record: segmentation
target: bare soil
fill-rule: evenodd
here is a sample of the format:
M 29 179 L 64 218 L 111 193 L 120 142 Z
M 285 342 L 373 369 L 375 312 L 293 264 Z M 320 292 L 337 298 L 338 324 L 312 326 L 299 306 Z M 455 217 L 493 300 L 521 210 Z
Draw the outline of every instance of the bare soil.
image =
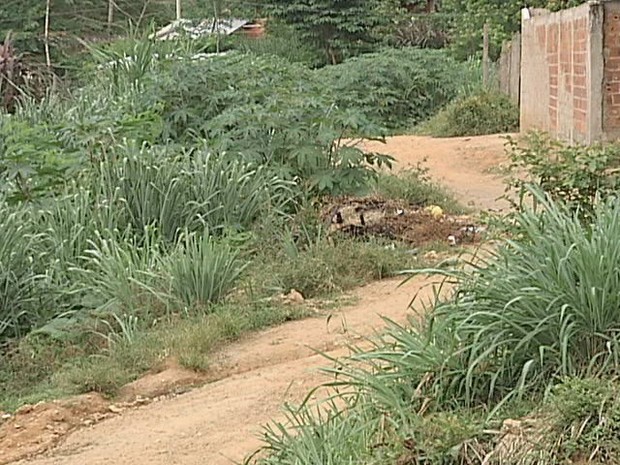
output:
M 502 177 L 496 174 L 508 165 L 509 161 L 504 152 L 506 140 L 505 135 L 486 136 L 440 139 L 411 136 L 398 136 L 389 138 L 386 143 L 374 142 L 366 142 L 362 144 L 364 149 L 391 155 L 397 159 L 395 169 L 400 170 L 416 166 L 421 162 L 427 167 L 432 178 L 452 191 L 462 203 L 478 210 L 501 211 L 510 207 L 507 201 L 498 199 L 506 193 Z
M 326 379 L 319 369 L 329 363 L 316 350 L 335 356 L 347 355 L 346 344 L 364 335 L 370 335 L 383 326 L 382 315 L 401 323 L 424 308 L 418 303 L 433 296 L 430 279 L 416 278 L 401 286 L 401 279 L 377 282 L 354 291 L 357 303 L 335 312 L 329 320 L 324 316 L 290 323 L 255 334 L 224 349 L 208 374 L 197 375 L 172 364 L 164 371 L 148 375 L 125 388 L 120 399 L 113 404 L 94 394 L 25 408 L 7 421 L 0 420 L 0 464 L 12 463 L 46 465 L 79 465 L 192 464 L 227 465 L 241 460 L 261 444 L 259 434 L 264 423 L 280 418 L 280 408 L 284 401 L 301 401 L 310 389 Z M 387 144 L 366 143 L 366 149 L 392 154 L 397 160 L 399 170 L 425 160 L 432 177 L 456 193 L 463 202 L 478 209 L 499 210 L 508 206 L 496 200 L 504 193 L 503 179 L 491 173 L 506 162 L 503 152 L 504 139 L 499 136 L 448 139 L 402 136 L 389 139 Z M 202 387 L 179 394 L 189 386 L 210 381 Z M 411 298 L 417 293 L 419 301 L 414 307 L 410 307 Z

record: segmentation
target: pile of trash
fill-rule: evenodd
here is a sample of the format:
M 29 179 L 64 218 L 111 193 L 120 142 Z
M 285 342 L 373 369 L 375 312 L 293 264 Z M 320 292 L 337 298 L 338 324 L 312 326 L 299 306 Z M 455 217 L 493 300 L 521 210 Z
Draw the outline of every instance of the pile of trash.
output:
M 450 215 L 446 214 L 440 206 L 432 205 L 422 208 L 410 205 L 405 202 L 372 197 L 352 198 L 347 197 L 330 200 L 323 208 L 322 213 L 324 219 L 329 225 L 330 232 L 358 237 L 376 237 L 400 242 L 418 247 L 427 244 L 445 242 L 453 246 L 468 243 L 478 242 L 484 232 L 484 228 L 475 225 L 470 217 Z

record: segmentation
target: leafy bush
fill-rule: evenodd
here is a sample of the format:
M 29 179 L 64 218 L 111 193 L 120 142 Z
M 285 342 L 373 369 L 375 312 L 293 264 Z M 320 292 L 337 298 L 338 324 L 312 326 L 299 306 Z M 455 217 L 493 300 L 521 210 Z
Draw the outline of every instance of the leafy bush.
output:
M 589 457 L 589 461 L 612 462 L 620 461 L 620 441 L 618 441 L 617 431 L 620 426 L 620 403 L 618 399 L 618 387 L 617 382 L 595 378 L 568 378 L 554 388 L 549 402 L 551 434 L 548 434 L 549 449 L 555 454 L 557 460 L 567 464 L 580 457 Z
M 620 165 L 620 146 L 616 144 L 584 146 L 566 146 L 541 133 L 530 133 L 522 145 L 513 139 L 509 139 L 509 153 L 511 160 L 511 167 L 515 174 L 508 186 L 517 190 L 521 198 L 527 193 L 528 186 L 532 183 L 540 187 L 554 199 L 565 202 L 573 209 L 579 208 L 583 214 L 591 214 L 598 197 L 603 199 L 616 195 L 619 184 L 618 169 Z M 520 175 L 523 170 L 529 175 L 529 179 L 523 179 Z
M 347 290 L 372 280 L 382 279 L 391 276 L 405 268 L 415 259 L 403 249 L 399 248 L 392 250 L 387 244 L 375 241 L 364 242 L 347 239 L 334 241 L 327 239 L 324 232 L 319 232 L 317 236 L 310 239 L 295 239 L 291 236 L 281 239 L 282 251 L 276 255 L 277 259 L 260 266 L 261 275 L 255 278 L 265 288 L 277 289 L 287 292 L 294 288 L 308 298 Z
M 263 55 L 273 55 L 287 60 L 292 63 L 299 63 L 312 68 L 320 67 L 326 65 L 327 61 L 322 51 L 314 47 L 306 41 L 302 40 L 298 34 L 293 29 L 282 24 L 275 24 L 269 23 L 266 36 L 257 40 L 252 38 L 238 37 L 233 36 L 229 39 L 232 47 L 258 56 Z
M 340 62 L 347 57 L 364 51 L 368 51 L 377 40 L 377 34 L 380 27 L 388 23 L 389 15 L 381 11 L 382 4 L 376 0 L 308 0 L 299 3 L 286 0 L 274 0 L 270 9 L 272 15 L 295 28 L 302 38 L 306 41 L 314 44 L 323 51 L 330 63 L 335 64 Z
M 451 103 L 428 121 L 421 125 L 420 132 L 436 137 L 448 137 L 471 136 L 511 132 L 517 131 L 519 126 L 519 110 L 506 95 L 494 92 L 485 91 L 460 98 Z
M 474 77 L 469 66 L 453 61 L 444 50 L 423 50 L 406 48 L 397 50 L 391 49 L 354 58 L 336 66 L 331 66 L 315 71 L 324 85 L 333 90 L 335 101 L 341 108 L 356 108 L 375 123 L 395 129 L 418 123 L 428 118 L 458 95 L 462 82 Z

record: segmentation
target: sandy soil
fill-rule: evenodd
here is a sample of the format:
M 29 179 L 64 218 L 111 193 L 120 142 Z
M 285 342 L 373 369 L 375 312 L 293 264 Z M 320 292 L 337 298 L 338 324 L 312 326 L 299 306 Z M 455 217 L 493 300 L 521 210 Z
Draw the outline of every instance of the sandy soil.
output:
M 329 363 L 314 350 L 326 351 L 332 356 L 346 355 L 345 344 L 362 335 L 369 335 L 383 326 L 382 315 L 402 323 L 415 312 L 408 305 L 417 292 L 422 301 L 433 294 L 428 281 L 418 277 L 399 287 L 401 280 L 389 280 L 371 284 L 354 292 L 357 303 L 337 311 L 328 324 L 325 316 L 291 323 L 256 334 L 224 349 L 210 375 L 211 383 L 178 396 L 160 398 L 153 402 L 135 398 L 136 394 L 156 395 L 183 377 L 190 383 L 193 375 L 175 367 L 139 381 L 125 390 L 125 404 L 112 405 L 95 396 L 36 406 L 0 426 L 0 465 L 49 449 L 44 454 L 17 463 L 44 465 L 122 465 L 148 464 L 152 465 L 197 464 L 222 465 L 241 460 L 261 444 L 259 436 L 263 424 L 279 417 L 281 405 L 286 401 L 300 401 L 310 389 L 326 379 L 318 370 Z M 503 152 L 504 140 L 498 136 L 438 140 L 422 137 L 403 136 L 390 139 L 387 144 L 366 143 L 368 149 L 391 154 L 398 160 L 401 169 L 425 159 L 431 175 L 451 189 L 464 201 L 480 209 L 501 209 L 507 206 L 495 200 L 505 192 L 501 178 L 490 173 L 506 161 Z M 413 309 L 422 310 L 418 303 Z
M 507 164 L 508 160 L 504 152 L 506 140 L 504 135 L 486 136 L 443 139 L 435 139 L 427 137 L 399 136 L 389 138 L 386 143 L 367 142 L 362 145 L 367 150 L 393 155 L 397 162 L 394 168 L 400 170 L 416 165 L 424 160 L 423 166 L 429 168 L 431 177 L 453 191 L 462 202 L 480 210 L 503 210 L 508 208 L 508 202 L 497 199 L 505 194 L 505 187 L 502 177 L 496 173 Z

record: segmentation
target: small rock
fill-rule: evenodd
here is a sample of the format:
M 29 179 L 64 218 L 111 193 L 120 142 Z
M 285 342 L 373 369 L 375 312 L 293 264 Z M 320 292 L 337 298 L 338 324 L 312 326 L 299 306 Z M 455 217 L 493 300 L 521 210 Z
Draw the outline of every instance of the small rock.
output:
M 12 416 L 12 415 L 8 413 L 4 413 L 0 412 L 0 420 L 7 420 L 11 418 Z
M 456 237 L 453 235 L 449 235 L 447 239 L 450 246 L 456 246 L 457 244 Z
M 437 252 L 433 250 L 431 250 L 424 255 L 424 259 L 430 261 L 437 260 L 438 256 Z
M 24 405 L 15 411 L 16 416 L 17 415 L 20 415 L 29 413 L 34 409 L 34 405 L 28 404 L 26 404 Z
M 94 423 L 95 422 L 91 419 L 87 419 L 82 422 L 83 425 L 89 427 L 87 426 L 92 426 Z
M 23 426 L 19 424 L 15 424 L 14 427 L 16 429 L 21 429 L 22 427 Z
M 122 413 L 123 411 L 123 409 L 115 405 L 110 405 L 109 407 L 108 405 L 108 410 L 113 413 L 118 414 Z
M 285 296 L 285 300 L 292 303 L 303 303 L 305 300 L 302 294 L 298 291 L 294 289 L 293 289 Z

